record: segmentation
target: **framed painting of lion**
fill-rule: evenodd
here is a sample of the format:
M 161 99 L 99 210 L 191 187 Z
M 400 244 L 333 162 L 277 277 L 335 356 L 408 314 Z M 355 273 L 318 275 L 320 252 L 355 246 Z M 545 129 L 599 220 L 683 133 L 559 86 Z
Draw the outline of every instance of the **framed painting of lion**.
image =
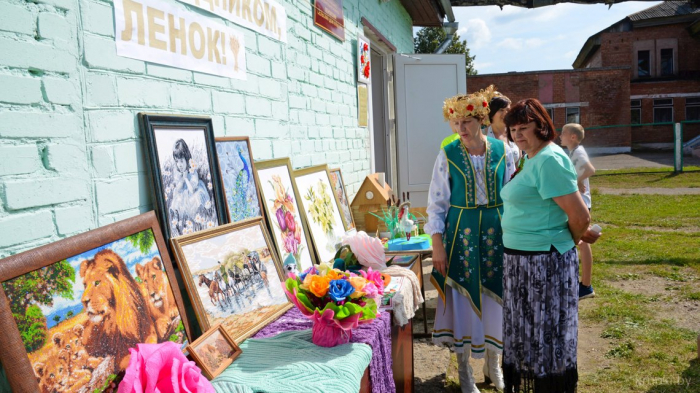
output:
M 190 329 L 169 255 L 154 211 L 144 214 L 0 260 L 0 330 L 4 333 L 0 345 L 0 361 L 5 368 L 12 390 L 18 392 L 87 392 L 100 391 L 125 370 L 129 362 L 129 349 L 140 343 L 176 342 L 184 348 L 188 343 Z
M 225 225 L 193 234 L 171 239 L 173 251 L 183 277 L 189 297 L 192 301 L 199 326 L 205 331 L 220 323 L 238 344 L 271 322 L 275 320 L 292 306 L 283 289 L 284 275 L 276 253 L 271 251 L 272 243 L 260 217 L 238 223 Z

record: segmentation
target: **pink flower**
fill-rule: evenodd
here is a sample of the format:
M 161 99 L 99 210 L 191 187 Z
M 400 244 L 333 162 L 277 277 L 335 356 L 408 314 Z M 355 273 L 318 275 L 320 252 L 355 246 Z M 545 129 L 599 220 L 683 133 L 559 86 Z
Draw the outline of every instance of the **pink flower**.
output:
M 354 234 L 345 236 L 342 240 L 342 245 L 349 245 L 352 251 L 357 258 L 359 263 L 366 267 L 370 267 L 376 270 L 381 270 L 386 268 L 385 254 L 386 253 L 380 239 L 369 237 L 365 232 L 361 231 Z
M 371 267 L 365 273 L 362 269 L 360 272 L 367 281 L 373 283 L 376 287 L 379 294 L 384 294 L 384 286 L 382 277 L 380 272 L 375 270 L 373 271 Z
M 368 298 L 373 298 L 377 299 L 377 298 L 381 297 L 381 295 L 377 287 L 373 282 L 369 282 L 364 286 L 363 291 Z
M 287 211 L 285 215 L 286 227 L 287 227 L 289 231 L 293 233 L 295 231 L 296 225 L 295 219 L 291 212 Z
M 186 392 L 207 393 L 215 393 L 214 389 L 210 382 L 202 375 L 200 370 L 195 363 L 187 360 L 176 343 L 172 342 L 165 342 L 160 344 L 137 344 L 137 349 L 129 349 L 131 355 L 129 365 L 125 372 L 124 378 L 118 388 L 118 393 L 167 392 L 182 393 Z

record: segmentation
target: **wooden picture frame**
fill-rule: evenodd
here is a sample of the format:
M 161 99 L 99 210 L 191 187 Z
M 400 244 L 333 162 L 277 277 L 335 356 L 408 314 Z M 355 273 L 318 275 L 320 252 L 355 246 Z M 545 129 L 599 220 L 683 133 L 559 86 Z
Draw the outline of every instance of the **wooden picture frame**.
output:
M 294 184 L 291 162 L 289 158 L 281 158 L 256 162 L 256 169 L 258 185 L 271 235 L 281 263 L 286 272 L 301 272 L 318 263 L 314 253 L 306 222 L 301 209 L 300 197 Z M 286 212 L 290 212 L 295 223 L 295 231 L 299 229 L 298 238 L 295 234 L 294 239 L 299 241 L 291 244 L 285 240 L 292 241 L 288 237 L 291 233 L 287 220 Z M 280 203 L 276 190 L 284 189 L 288 203 Z M 281 207 L 283 214 L 277 214 Z M 274 177 L 279 176 L 279 183 Z M 297 252 L 293 253 L 295 245 Z
M 334 194 L 326 164 L 301 169 L 293 171 L 294 184 L 301 197 L 302 211 L 313 242 L 315 251 L 320 262 L 331 262 L 336 252 L 336 246 L 346 233 L 344 224 L 336 198 L 330 196 L 329 194 Z M 318 215 L 312 212 L 311 206 L 317 207 L 313 211 L 324 209 L 326 214 Z
M 332 169 L 329 169 L 329 174 L 335 197 L 339 207 L 346 231 L 356 229 L 355 223 L 347 194 L 347 192 L 342 173 L 340 168 L 336 168 Z
M 283 289 L 284 274 L 261 217 L 225 225 L 172 239 L 172 248 L 196 316 L 202 331 L 210 330 L 216 324 L 221 323 L 236 343 L 240 343 L 280 316 L 292 306 Z
M 217 164 L 219 168 L 220 178 L 225 204 L 228 222 L 233 223 L 256 217 L 263 217 L 263 210 L 249 137 L 244 136 L 215 138 L 215 147 L 217 155 Z M 230 192 L 239 184 L 246 189 Z M 255 202 L 247 203 L 248 197 L 255 198 Z M 237 162 L 240 161 L 240 170 Z M 233 155 L 236 157 L 227 158 Z
M 156 215 L 152 211 L 0 260 L 0 331 L 4 332 L 0 345 L 0 361 L 4 367 L 12 390 L 18 392 L 50 391 L 56 387 L 56 381 L 70 374 L 72 387 L 79 383 L 92 392 L 108 374 L 116 375 L 125 370 L 129 359 L 128 349 L 140 342 L 165 342 L 174 337 L 184 346 L 190 338 L 190 328 L 176 278 Z M 30 317 L 32 325 L 43 322 L 47 334 L 33 334 L 23 342 L 18 325 L 24 325 Z M 165 282 L 169 290 L 154 296 L 152 289 Z M 94 378 L 93 370 L 109 371 Z M 70 365 L 65 367 L 66 355 L 72 356 Z M 13 314 L 23 319 L 18 323 Z M 35 287 L 37 294 L 29 297 Z M 47 379 L 51 372 L 55 379 Z M 37 310 L 42 318 L 37 319 Z
M 203 334 L 195 341 L 187 346 L 187 351 L 208 379 L 212 380 L 222 372 L 243 352 L 236 343 L 226 331 L 221 324 L 218 324 L 211 329 Z M 218 359 L 211 359 L 217 357 L 216 353 L 224 355 L 222 361 L 217 364 L 211 364 Z M 228 345 L 228 348 L 224 347 L 222 352 L 221 345 Z
M 216 154 L 213 127 L 211 118 L 205 117 L 138 113 L 139 125 L 147 143 L 148 159 L 153 181 L 153 192 L 156 209 L 166 239 L 221 225 L 228 221 Z

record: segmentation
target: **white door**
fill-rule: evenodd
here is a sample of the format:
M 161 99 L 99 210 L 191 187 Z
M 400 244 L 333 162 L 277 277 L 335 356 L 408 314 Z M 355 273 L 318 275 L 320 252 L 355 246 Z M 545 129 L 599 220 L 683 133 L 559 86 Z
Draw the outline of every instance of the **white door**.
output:
M 444 121 L 442 110 L 444 100 L 458 94 L 465 94 L 467 85 L 464 55 L 454 55 L 442 54 L 436 55 L 422 54 L 394 55 L 395 65 L 396 117 L 398 190 L 397 197 L 406 192 L 410 194 L 410 199 L 413 207 L 427 207 L 428 193 L 433 166 L 442 140 L 451 134 L 450 126 Z

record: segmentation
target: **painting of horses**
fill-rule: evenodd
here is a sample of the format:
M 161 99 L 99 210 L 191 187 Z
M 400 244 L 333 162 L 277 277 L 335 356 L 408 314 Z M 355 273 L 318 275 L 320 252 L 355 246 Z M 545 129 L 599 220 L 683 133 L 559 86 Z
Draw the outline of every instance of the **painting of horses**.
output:
M 221 176 L 229 222 L 234 223 L 250 218 L 262 216 L 261 205 L 255 178 L 254 166 L 250 144 L 248 137 L 220 137 L 215 139 L 219 170 Z
M 15 322 L 40 392 L 85 392 L 102 391 L 103 387 L 128 367 L 130 356 L 129 349 L 140 343 L 176 342 L 184 349 L 188 341 L 184 320 L 181 316 L 179 290 L 171 285 L 173 276 L 166 269 L 171 267 L 162 239 L 158 242 L 155 234 L 159 232 L 155 215 L 151 212 L 149 216 L 154 228 L 140 229 L 121 238 L 72 254 L 65 253 L 49 264 L 2 282 L 2 288 L 9 302 L 11 315 Z M 50 253 L 44 250 L 31 258 L 48 257 Z M 74 239 L 67 239 L 74 245 L 81 244 Z M 2 263 L 12 264 L 11 257 Z M 10 335 L 5 331 L 3 341 Z
M 187 350 L 195 361 L 200 367 L 207 378 L 212 379 L 218 375 L 239 356 L 242 352 L 220 323 L 203 334 L 200 338 L 188 346 Z
M 271 243 L 260 217 L 238 223 L 225 225 L 198 233 L 173 239 L 172 242 L 178 264 L 182 271 L 189 295 L 193 302 L 196 316 L 203 330 L 220 323 L 236 342 L 240 342 L 256 332 L 287 310 L 291 305 L 284 292 L 281 282 L 284 278 L 276 254 L 270 252 Z

